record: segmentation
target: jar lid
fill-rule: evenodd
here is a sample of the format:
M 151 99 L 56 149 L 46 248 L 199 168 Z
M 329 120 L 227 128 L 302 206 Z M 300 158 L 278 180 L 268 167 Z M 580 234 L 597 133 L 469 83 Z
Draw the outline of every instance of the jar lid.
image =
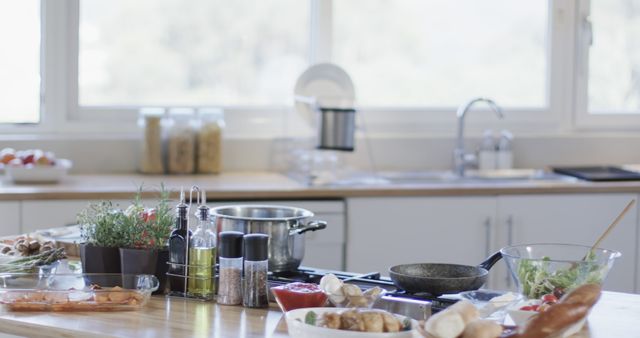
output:
M 173 107 L 175 108 L 170 108 L 168 112 L 170 116 L 175 117 L 181 118 L 182 117 L 189 117 L 189 118 L 193 117 L 194 113 L 194 109 L 193 108 L 185 107 Z
M 199 109 L 198 110 L 198 114 L 202 116 L 209 116 L 221 118 L 224 118 L 224 111 L 222 108 L 214 107 L 203 107 Z
M 139 115 L 142 116 L 151 116 L 162 117 L 165 113 L 165 109 L 160 107 L 143 107 L 139 109 Z
M 219 233 L 220 244 L 218 249 L 219 251 L 219 256 L 225 258 L 237 258 L 242 257 L 243 246 L 242 246 L 244 234 L 242 232 L 232 231 L 224 231 Z
M 269 236 L 265 234 L 256 233 L 244 235 L 243 239 L 244 245 L 244 254 L 245 260 L 252 261 L 263 261 L 268 259 L 268 242 Z

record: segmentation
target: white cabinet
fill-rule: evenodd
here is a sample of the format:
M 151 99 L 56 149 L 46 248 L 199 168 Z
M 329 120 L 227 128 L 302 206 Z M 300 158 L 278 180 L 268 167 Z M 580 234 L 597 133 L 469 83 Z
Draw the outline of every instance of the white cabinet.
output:
M 570 243 L 590 246 L 622 210 L 630 200 L 639 197 L 634 194 L 561 194 L 559 195 L 518 195 L 498 197 L 498 217 L 500 226 L 496 234 L 496 240 L 499 245 L 537 243 Z M 638 213 L 636 208 L 627 214 L 600 247 L 621 251 L 623 256 L 616 261 L 605 283 L 605 289 L 626 292 L 636 292 L 636 270 L 638 234 L 637 235 Z M 505 265 L 501 264 L 496 268 L 501 271 L 502 278 L 495 278 L 492 287 L 501 289 L 512 286 L 507 281 Z
M 305 233 L 305 254 L 301 265 L 316 268 L 335 270 L 344 270 L 345 230 L 345 206 L 343 200 L 320 200 L 316 201 L 236 201 L 207 203 L 211 207 L 233 204 L 270 204 L 296 207 L 310 210 L 316 215 L 311 219 L 327 221 L 327 225 L 326 229 Z
M 0 204 L 0 236 L 4 236 L 13 235 L 20 233 L 20 201 L 2 201 Z
M 21 212 L 16 214 L 21 214 L 22 226 L 21 231 L 14 232 L 14 234 L 21 232 L 26 233 L 38 230 L 59 227 L 76 224 L 76 215 L 82 210 L 87 207 L 90 203 L 99 201 L 85 200 L 29 200 L 27 201 L 22 201 L 22 205 Z M 112 202 L 120 208 L 126 208 L 130 201 L 128 200 L 116 200 Z
M 436 262 L 475 265 L 485 259 L 494 247 L 492 230 L 496 207 L 496 199 L 492 197 L 405 197 L 375 198 L 351 198 L 347 200 L 348 211 L 347 260 L 346 267 L 348 271 L 365 272 L 378 271 L 386 275 L 389 267 L 399 264 L 423 262 Z

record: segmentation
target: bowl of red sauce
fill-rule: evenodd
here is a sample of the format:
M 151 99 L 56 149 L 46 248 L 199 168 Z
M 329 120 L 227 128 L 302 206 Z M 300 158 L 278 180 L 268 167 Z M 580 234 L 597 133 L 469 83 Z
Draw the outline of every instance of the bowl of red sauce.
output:
M 309 283 L 295 282 L 284 285 L 273 287 L 272 286 L 271 291 L 282 311 L 285 312 L 296 309 L 315 307 L 323 307 L 327 301 L 327 297 L 317 284 Z

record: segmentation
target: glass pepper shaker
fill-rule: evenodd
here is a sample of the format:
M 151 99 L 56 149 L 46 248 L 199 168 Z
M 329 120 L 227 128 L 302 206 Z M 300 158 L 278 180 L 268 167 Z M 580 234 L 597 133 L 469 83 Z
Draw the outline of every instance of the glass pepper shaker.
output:
M 219 233 L 219 273 L 218 292 L 217 303 L 227 305 L 237 305 L 242 303 L 242 285 L 241 281 L 243 264 L 242 250 L 243 240 L 243 233 L 234 231 L 225 231 Z
M 243 298 L 243 306 L 251 308 L 261 308 L 268 307 L 268 286 L 267 282 L 268 262 L 268 235 L 255 233 L 256 234 L 248 234 L 243 236 L 244 258 Z

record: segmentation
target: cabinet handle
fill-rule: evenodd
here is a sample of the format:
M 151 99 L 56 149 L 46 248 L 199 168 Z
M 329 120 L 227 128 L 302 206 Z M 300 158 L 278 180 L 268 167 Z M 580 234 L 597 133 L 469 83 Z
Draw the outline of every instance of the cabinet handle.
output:
M 487 217 L 484 223 L 485 233 L 485 257 L 488 257 L 490 253 L 491 249 L 491 217 Z
M 509 246 L 513 245 L 514 226 L 513 221 L 513 217 L 514 216 L 510 215 L 507 218 L 506 222 L 507 228 L 507 243 Z M 511 277 L 507 268 L 506 275 L 506 285 L 508 289 L 510 289 L 512 285 Z

